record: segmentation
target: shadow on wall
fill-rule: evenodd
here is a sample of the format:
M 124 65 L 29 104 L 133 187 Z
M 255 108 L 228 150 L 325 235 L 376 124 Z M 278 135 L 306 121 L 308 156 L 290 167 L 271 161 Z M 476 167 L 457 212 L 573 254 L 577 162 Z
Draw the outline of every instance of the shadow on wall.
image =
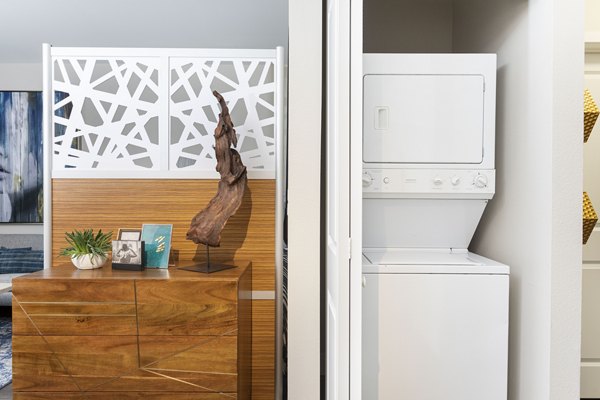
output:
M 217 262 L 222 263 L 234 260 L 237 252 L 242 246 L 246 238 L 252 207 L 252 193 L 250 188 L 247 184 L 242 201 L 242 203 L 235 215 L 230 218 L 224 228 L 221 235 L 221 247 L 210 248 L 210 254 L 211 262 Z M 200 243 L 196 249 L 193 260 L 197 262 L 206 262 L 206 247 Z

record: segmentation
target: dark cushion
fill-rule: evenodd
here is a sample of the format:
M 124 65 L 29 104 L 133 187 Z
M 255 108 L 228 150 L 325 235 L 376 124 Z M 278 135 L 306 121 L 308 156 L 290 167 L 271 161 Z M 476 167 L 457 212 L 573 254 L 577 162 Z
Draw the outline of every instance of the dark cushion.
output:
M 25 273 L 30 273 L 43 269 L 44 259 L 42 250 L 23 250 L 19 251 L 6 252 L 0 251 L 0 274 Z
M 32 250 L 32 247 L 28 247 L 12 248 L 7 248 L 3 246 L 1 247 L 0 248 L 0 252 L 17 252 L 28 251 Z

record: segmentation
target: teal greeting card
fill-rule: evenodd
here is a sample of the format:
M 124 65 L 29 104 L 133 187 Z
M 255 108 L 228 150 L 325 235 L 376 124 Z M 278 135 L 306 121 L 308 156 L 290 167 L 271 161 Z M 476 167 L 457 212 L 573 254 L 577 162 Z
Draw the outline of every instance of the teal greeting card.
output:
M 168 268 L 169 255 L 170 251 L 172 232 L 172 224 L 143 224 L 142 231 L 141 240 L 145 242 L 145 251 L 146 261 L 145 266 L 148 268 Z

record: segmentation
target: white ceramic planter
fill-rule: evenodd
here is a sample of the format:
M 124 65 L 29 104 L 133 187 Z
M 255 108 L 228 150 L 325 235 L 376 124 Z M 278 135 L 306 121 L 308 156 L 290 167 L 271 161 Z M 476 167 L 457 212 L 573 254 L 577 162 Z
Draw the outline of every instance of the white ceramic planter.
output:
M 73 265 L 79 269 L 93 269 L 100 268 L 107 262 L 107 256 L 103 257 L 96 255 L 87 254 L 83 255 L 77 256 L 72 256 L 71 259 Z

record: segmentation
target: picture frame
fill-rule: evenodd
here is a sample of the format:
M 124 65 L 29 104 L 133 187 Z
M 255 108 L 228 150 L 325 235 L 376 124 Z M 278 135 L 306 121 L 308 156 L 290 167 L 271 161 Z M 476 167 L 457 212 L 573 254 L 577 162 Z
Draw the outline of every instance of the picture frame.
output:
M 142 224 L 142 231 L 141 240 L 145 242 L 145 268 L 168 268 L 169 264 L 169 258 L 171 247 L 171 243 L 173 224 Z
M 114 240 L 112 243 L 112 269 L 131 270 L 138 271 L 144 269 L 144 241 L 128 240 Z
M 138 228 L 119 228 L 117 238 L 117 240 L 127 240 L 140 241 L 141 237 L 142 229 Z

